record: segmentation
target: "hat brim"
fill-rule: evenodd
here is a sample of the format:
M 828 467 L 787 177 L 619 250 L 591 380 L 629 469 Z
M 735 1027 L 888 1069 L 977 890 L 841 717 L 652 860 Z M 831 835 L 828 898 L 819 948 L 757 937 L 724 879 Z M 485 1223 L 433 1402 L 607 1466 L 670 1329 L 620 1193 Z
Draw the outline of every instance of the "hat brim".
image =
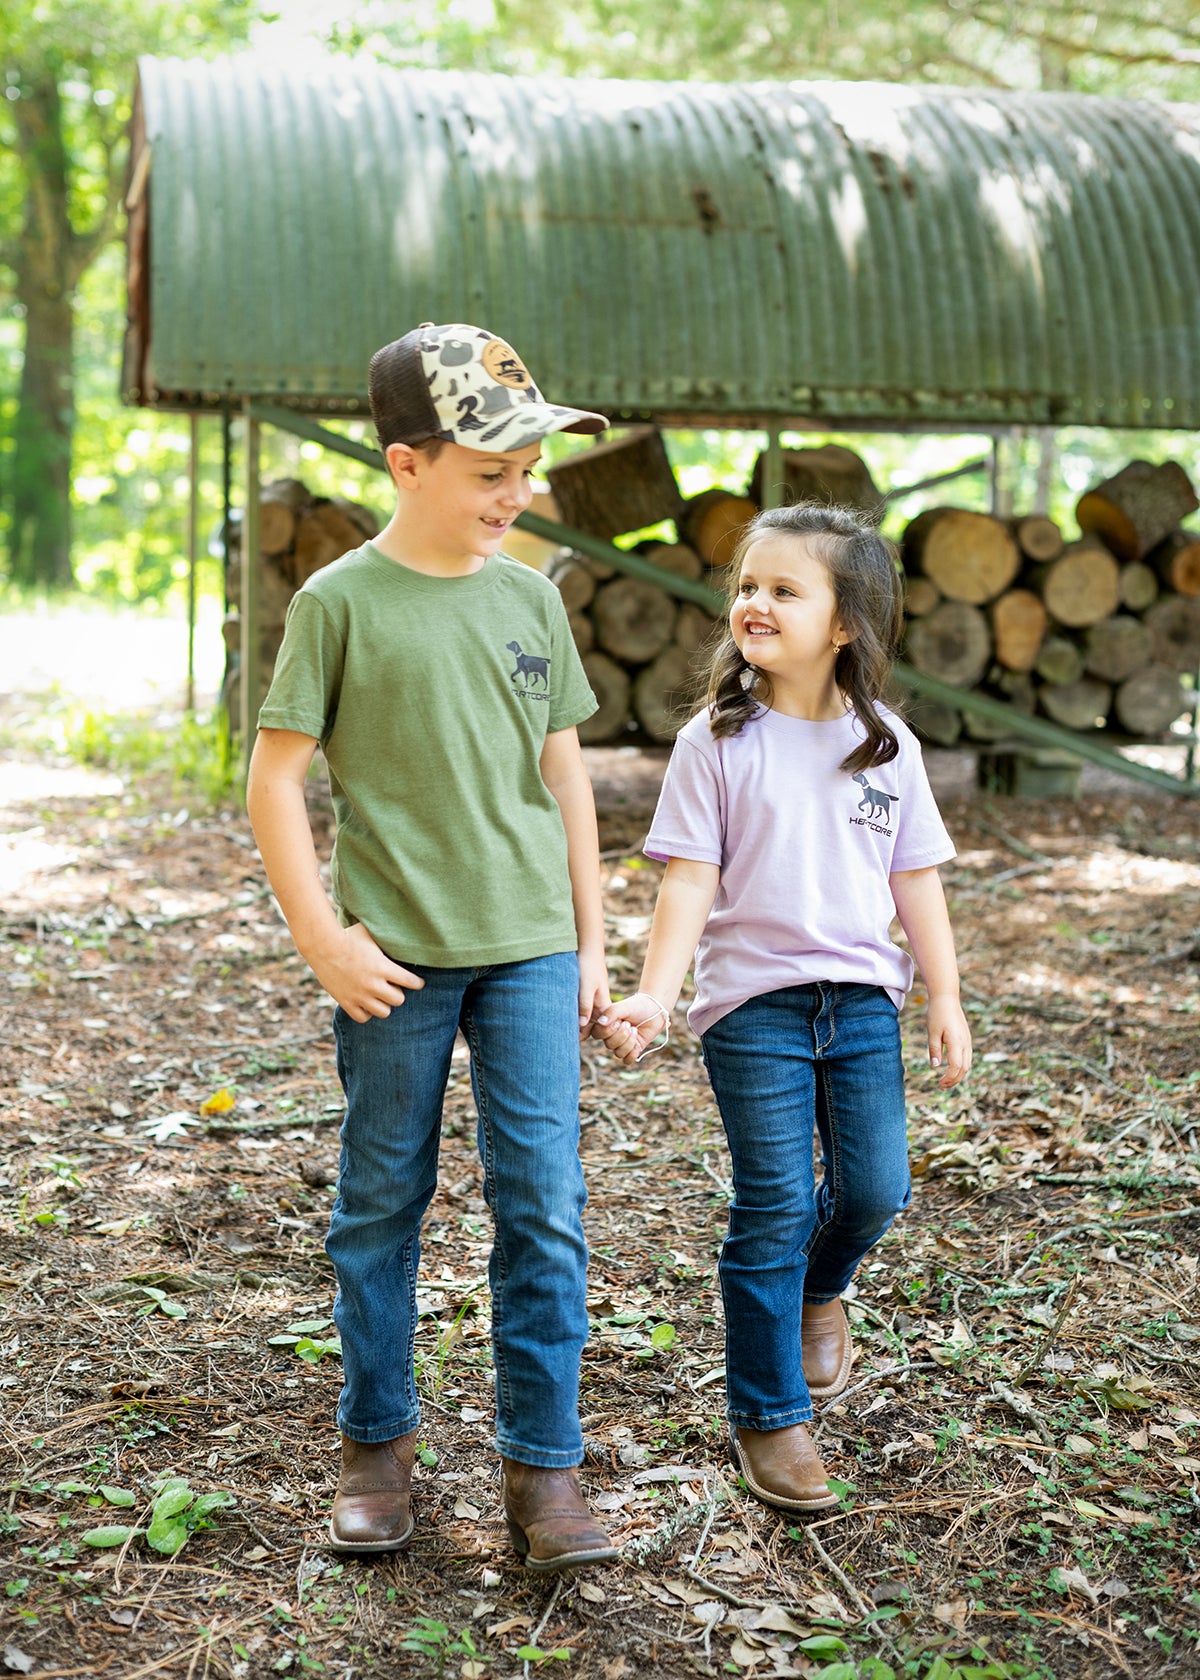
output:
M 526 448 L 552 434 L 565 431 L 588 434 L 598 434 L 608 429 L 609 420 L 601 414 L 543 402 L 523 402 L 506 411 L 490 423 L 474 427 L 454 426 L 448 435 L 455 442 L 465 447 L 489 453 L 507 453 Z

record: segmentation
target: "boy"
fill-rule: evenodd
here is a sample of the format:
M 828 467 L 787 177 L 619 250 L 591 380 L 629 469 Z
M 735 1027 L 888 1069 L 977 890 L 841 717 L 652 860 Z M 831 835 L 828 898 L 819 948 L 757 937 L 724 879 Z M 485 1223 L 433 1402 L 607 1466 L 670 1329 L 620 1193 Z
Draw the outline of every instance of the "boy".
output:
M 595 810 L 574 727 L 596 709 L 558 593 L 543 576 L 500 554 L 506 529 L 530 501 L 529 476 L 548 433 L 604 430 L 603 416 L 546 403 L 510 345 L 475 326 L 425 324 L 375 353 L 369 371 L 371 410 L 398 501 L 381 534 L 313 576 L 294 599 L 251 763 L 247 803 L 264 866 L 299 951 L 334 1000 L 338 1072 L 347 1098 L 338 1188 L 326 1245 L 338 1279 L 334 1313 L 343 1344 L 342 1465 L 329 1536 L 339 1551 L 398 1551 L 413 1535 L 409 1493 L 419 1414 L 413 1367 L 420 1222 L 434 1191 L 442 1103 L 456 1030 L 468 1041 L 486 1198 L 496 1227 L 489 1267 L 497 1421 L 508 1532 L 527 1566 L 548 1571 L 610 1561 L 617 1553 L 584 1504 L 575 1469 L 584 1454 L 578 1415 L 579 1358 L 586 1335 L 584 1189 L 578 1154 L 579 1042 L 608 1008 Z M 331 869 L 336 914 L 321 885 L 304 802 L 304 779 L 319 741 L 327 762 L 338 830 Z

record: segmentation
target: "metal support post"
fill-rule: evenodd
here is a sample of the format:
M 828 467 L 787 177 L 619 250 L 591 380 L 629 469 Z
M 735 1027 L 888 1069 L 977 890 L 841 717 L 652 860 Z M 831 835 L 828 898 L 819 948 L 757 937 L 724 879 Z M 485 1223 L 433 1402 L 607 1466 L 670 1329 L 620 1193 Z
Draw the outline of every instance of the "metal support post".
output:
M 761 484 L 761 504 L 764 510 L 782 506 L 785 502 L 784 457 L 779 431 L 768 431 L 762 465 Z
M 190 415 L 189 488 L 187 522 L 187 665 L 185 707 L 189 716 L 195 711 L 195 642 L 197 607 L 198 519 L 199 439 L 199 416 L 194 412 Z
M 260 461 L 261 428 L 246 402 L 244 416 L 244 492 L 241 531 L 241 566 L 239 708 L 243 785 L 247 776 L 256 726 L 259 701 L 259 648 L 260 638 L 259 615 Z

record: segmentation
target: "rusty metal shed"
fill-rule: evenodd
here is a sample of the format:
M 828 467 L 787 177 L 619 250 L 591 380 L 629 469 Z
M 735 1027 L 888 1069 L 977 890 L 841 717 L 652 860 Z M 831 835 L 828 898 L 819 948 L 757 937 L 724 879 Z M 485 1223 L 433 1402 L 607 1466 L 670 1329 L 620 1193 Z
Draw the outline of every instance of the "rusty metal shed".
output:
M 129 313 L 123 381 L 130 402 L 198 411 L 251 399 L 341 416 L 362 412 L 370 352 L 422 319 L 477 320 L 512 340 L 556 399 L 661 424 L 975 426 L 1021 424 L 1200 428 L 1200 108 L 1088 97 L 856 83 L 722 84 L 572 80 L 397 70 L 340 58 L 306 70 L 247 57 L 209 61 L 143 60 L 139 66 L 130 182 Z

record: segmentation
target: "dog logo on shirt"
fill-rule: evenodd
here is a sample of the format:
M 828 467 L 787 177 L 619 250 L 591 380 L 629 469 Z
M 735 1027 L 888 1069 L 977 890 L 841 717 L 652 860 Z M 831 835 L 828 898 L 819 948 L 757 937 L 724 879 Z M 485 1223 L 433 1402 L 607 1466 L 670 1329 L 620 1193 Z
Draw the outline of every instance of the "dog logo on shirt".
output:
M 550 657 L 524 653 L 516 640 L 505 644 L 507 650 L 515 656 L 516 668 L 509 674 L 513 690 L 517 697 L 542 700 L 550 698 L 548 681 Z M 517 687 L 519 677 L 522 685 Z
M 866 814 L 850 816 L 850 824 L 857 826 L 864 826 L 889 838 L 893 831 L 886 824 L 890 823 L 892 816 L 892 804 L 898 802 L 899 795 L 881 790 L 870 785 L 865 774 L 855 774 L 852 779 L 864 790 L 857 806 L 857 812 Z
M 863 788 L 864 793 L 857 807 L 859 811 L 866 810 L 869 818 L 881 817 L 885 821 L 890 820 L 892 801 L 898 800 L 898 795 L 886 793 L 869 785 L 865 776 L 857 773 L 852 779 Z

